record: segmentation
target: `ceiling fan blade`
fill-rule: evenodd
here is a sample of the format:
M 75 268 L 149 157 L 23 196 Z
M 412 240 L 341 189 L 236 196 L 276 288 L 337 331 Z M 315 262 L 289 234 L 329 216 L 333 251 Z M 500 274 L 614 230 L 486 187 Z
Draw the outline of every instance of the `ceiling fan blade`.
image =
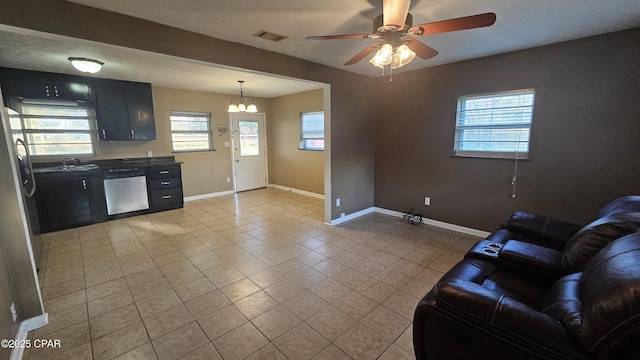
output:
M 379 42 L 377 43 L 372 45 L 366 48 L 359 53 L 355 56 L 345 63 L 345 65 L 352 65 L 357 63 L 370 54 L 380 47 L 383 43 L 384 42 Z
M 380 38 L 380 36 L 373 34 L 345 34 L 341 35 L 337 35 L 315 36 L 309 36 L 304 39 L 309 40 L 325 40 L 346 39 L 365 39 L 369 38 L 374 39 Z
M 410 5 L 411 0 L 383 0 L 383 25 L 386 27 L 404 28 L 406 20 Z
M 436 50 L 415 39 L 408 38 L 403 40 L 410 49 L 416 53 L 416 55 L 423 59 L 428 59 L 436 56 L 439 52 Z
M 452 19 L 429 23 L 414 26 L 409 29 L 408 33 L 414 36 L 422 36 L 468 29 L 490 26 L 495 23 L 496 19 L 495 13 L 484 13 L 475 15 Z

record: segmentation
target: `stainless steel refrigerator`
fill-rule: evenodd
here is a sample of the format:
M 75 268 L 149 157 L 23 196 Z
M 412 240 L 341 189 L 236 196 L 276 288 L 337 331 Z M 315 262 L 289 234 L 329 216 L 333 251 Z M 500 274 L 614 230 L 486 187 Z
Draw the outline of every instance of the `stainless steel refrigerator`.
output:
M 41 246 L 33 235 L 26 205 L 29 197 L 33 195 L 35 183 L 33 179 L 27 147 L 18 130 L 12 129 L 8 111 L 3 105 L 2 94 L 0 89 L 0 113 L 2 120 L 0 131 L 0 339 L 18 339 L 25 336 L 28 331 L 46 324 L 47 317 L 44 311 L 37 272 L 37 258 Z M 6 357 L 8 349 L 0 349 L 0 359 Z

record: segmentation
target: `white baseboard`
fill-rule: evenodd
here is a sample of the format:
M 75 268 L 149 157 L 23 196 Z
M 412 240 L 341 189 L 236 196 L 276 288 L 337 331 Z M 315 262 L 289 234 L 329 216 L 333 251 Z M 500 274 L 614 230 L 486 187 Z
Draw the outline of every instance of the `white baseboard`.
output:
M 23 342 L 27 340 L 28 332 L 44 326 L 48 324 L 48 313 L 44 313 L 44 314 L 24 320 L 20 324 L 16 336 L 15 340 L 18 342 Z M 24 351 L 24 347 L 15 347 L 12 351 L 11 355 L 10 360 L 21 360 L 23 356 Z
M 480 230 L 440 221 L 423 217 L 423 223 L 434 226 L 462 233 L 481 237 L 485 238 L 490 235 L 490 232 Z M 375 212 L 389 215 L 401 218 L 404 216 L 404 213 L 399 212 L 382 208 L 375 207 Z
M 233 195 L 235 192 L 232 190 L 227 190 L 229 191 L 224 191 L 220 192 L 212 193 L 198 195 L 186 197 L 184 199 L 185 202 L 190 201 L 200 200 L 210 198 L 228 195 Z
M 293 188 L 275 184 L 269 184 L 268 187 L 273 188 L 274 188 L 299 194 L 308 196 L 313 197 L 324 200 L 324 195 L 315 193 Z
M 375 207 L 371 207 L 366 209 L 358 211 L 354 213 L 349 214 L 336 219 L 331 220 L 331 223 L 327 224 L 333 226 L 338 225 L 343 223 L 371 213 L 375 211 Z
M 422 223 L 457 232 L 480 237 L 485 238 L 491 234 L 489 232 L 448 223 L 428 218 L 423 218 Z M 400 218 L 404 217 L 404 213 L 387 209 L 376 207 L 371 207 L 333 220 L 328 225 L 334 226 L 374 212 L 388 215 Z

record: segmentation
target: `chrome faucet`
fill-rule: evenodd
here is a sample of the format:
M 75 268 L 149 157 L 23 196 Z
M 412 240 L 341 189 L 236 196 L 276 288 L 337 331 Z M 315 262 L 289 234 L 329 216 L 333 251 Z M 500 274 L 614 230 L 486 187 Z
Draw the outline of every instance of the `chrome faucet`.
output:
M 79 164 L 79 160 L 75 158 L 71 157 L 72 158 L 64 158 L 63 156 L 62 161 L 63 168 L 67 168 L 70 164 L 71 165 L 75 166 Z

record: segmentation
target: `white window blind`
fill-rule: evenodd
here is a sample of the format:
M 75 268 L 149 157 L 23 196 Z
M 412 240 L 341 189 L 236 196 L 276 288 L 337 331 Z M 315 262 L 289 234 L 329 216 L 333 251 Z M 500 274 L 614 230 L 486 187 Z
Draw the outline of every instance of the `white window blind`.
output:
M 310 150 L 324 150 L 324 111 L 319 111 L 317 112 L 307 112 L 301 113 L 301 143 L 300 148 Z
M 46 156 L 95 155 L 92 132 L 92 126 L 94 118 L 93 110 L 88 103 L 77 103 L 60 101 L 20 102 L 14 104 L 18 109 L 18 114 L 11 115 L 12 126 L 21 126 L 32 156 Z
M 213 149 L 210 123 L 211 115 L 210 113 L 171 111 L 170 116 L 173 152 L 207 151 Z
M 457 115 L 454 152 L 456 156 L 522 158 L 528 158 L 531 126 L 532 122 L 535 93 L 534 88 L 514 91 L 473 96 L 463 96 L 458 99 Z

